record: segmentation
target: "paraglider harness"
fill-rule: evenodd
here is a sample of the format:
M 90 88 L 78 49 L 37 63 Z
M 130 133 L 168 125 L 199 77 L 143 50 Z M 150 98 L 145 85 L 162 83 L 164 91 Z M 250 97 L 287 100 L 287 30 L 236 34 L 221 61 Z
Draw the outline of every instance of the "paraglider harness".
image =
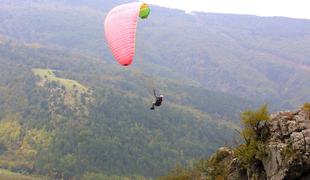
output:
M 161 95 L 157 96 L 156 93 L 155 89 L 153 89 L 154 96 L 155 98 L 155 102 L 152 103 L 152 107 L 149 109 L 154 110 L 155 110 L 155 106 L 161 106 L 161 104 L 163 100 L 163 95 Z

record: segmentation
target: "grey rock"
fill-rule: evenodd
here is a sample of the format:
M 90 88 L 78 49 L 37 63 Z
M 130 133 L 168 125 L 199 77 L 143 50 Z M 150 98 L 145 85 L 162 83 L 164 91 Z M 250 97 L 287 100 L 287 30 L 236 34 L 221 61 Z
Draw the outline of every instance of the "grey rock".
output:
M 235 180 L 239 179 L 244 180 L 292 180 L 298 179 L 305 180 L 310 180 L 310 123 L 309 112 L 305 112 L 304 110 L 300 110 L 293 112 L 286 111 L 284 112 L 279 112 L 270 116 L 270 120 L 265 125 L 269 130 L 269 135 L 266 141 L 264 141 L 266 156 L 258 160 L 261 164 L 254 164 L 247 168 L 246 173 L 242 172 L 239 160 L 236 158 L 231 158 L 232 160 L 229 166 L 229 171 L 228 180 Z

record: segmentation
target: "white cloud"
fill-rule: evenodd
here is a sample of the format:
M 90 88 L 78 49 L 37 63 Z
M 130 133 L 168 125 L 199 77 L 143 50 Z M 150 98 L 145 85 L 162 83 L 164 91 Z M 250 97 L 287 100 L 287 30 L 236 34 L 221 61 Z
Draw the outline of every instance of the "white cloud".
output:
M 194 11 L 211 12 L 224 13 L 245 14 L 249 14 L 263 16 L 280 16 L 298 18 L 303 18 L 310 19 L 310 0 L 144 0 L 146 3 L 159 5 L 161 6 L 179 9 L 182 9 L 186 11 Z

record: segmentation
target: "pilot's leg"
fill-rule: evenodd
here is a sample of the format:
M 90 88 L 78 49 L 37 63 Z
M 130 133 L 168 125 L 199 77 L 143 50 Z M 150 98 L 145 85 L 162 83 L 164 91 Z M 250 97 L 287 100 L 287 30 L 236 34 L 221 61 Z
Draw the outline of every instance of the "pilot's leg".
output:
M 153 102 L 152 105 L 153 106 L 149 109 L 154 110 L 155 110 L 155 102 Z

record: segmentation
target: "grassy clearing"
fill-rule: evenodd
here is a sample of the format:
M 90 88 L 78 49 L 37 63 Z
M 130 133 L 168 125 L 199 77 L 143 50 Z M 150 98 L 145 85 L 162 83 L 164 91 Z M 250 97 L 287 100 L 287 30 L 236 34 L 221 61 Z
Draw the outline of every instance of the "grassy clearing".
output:
M 54 70 L 48 69 L 41 69 L 37 68 L 32 70 L 35 75 L 40 77 L 40 78 L 45 80 L 52 81 L 56 82 L 64 86 L 66 89 L 70 91 L 74 89 L 77 89 L 82 92 L 86 92 L 88 90 L 87 87 L 84 86 L 78 82 L 74 80 L 67 79 L 56 77 Z
M 39 177 L 28 176 L 17 173 L 12 172 L 7 170 L 1 169 L 0 170 L 0 179 L 9 180 L 47 180 L 47 178 Z

